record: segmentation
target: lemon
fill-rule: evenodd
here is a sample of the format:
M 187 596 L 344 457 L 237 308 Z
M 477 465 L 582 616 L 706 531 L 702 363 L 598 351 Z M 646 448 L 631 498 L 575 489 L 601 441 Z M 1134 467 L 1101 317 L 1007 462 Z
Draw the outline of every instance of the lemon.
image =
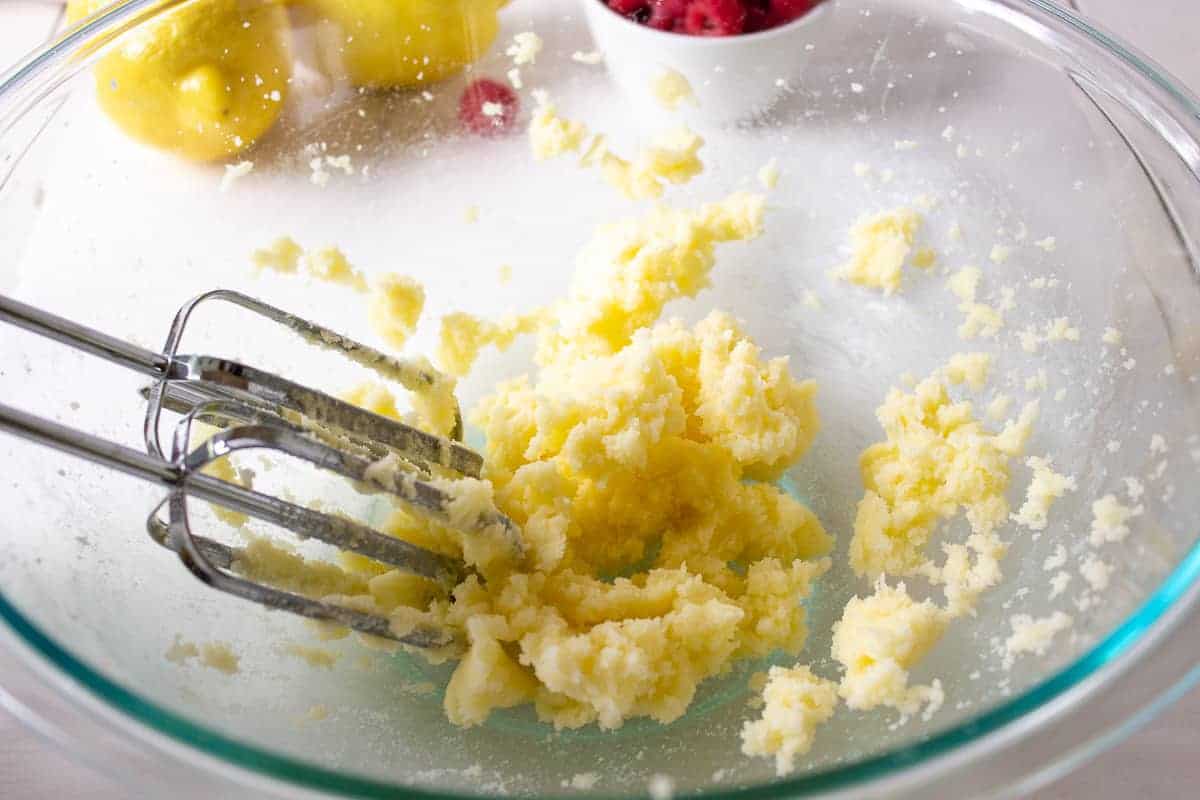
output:
M 409 87 L 440 80 L 454 74 L 480 57 L 495 40 L 499 27 L 497 11 L 504 3 L 497 0 L 307 0 L 306 4 L 318 17 L 318 47 L 324 67 L 334 78 L 347 80 L 357 86 L 376 88 Z
M 281 4 L 262 0 L 193 0 L 133 29 L 118 40 L 116 48 L 97 63 L 94 70 L 100 106 L 126 134 L 142 142 L 194 160 L 219 160 L 248 148 L 272 126 L 282 111 L 290 70 L 287 15 Z M 110 4 L 110 0 L 70 0 L 67 18 L 78 20 Z

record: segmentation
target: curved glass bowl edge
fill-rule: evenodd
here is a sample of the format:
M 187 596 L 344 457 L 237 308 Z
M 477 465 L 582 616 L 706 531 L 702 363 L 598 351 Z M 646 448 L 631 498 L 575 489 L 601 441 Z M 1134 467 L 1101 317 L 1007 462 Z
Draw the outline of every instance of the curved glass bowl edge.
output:
M 1200 576 L 1200 544 L 1196 545 L 1141 608 L 1094 648 L 1065 669 L 1017 697 L 965 723 L 923 741 L 849 765 L 745 789 L 715 791 L 703 795 L 714 800 L 763 800 L 785 796 L 798 797 L 839 790 L 919 764 L 974 742 L 1058 698 L 1131 649 Z M 227 762 L 265 776 L 317 790 L 370 798 L 443 798 L 476 797 L 423 790 L 345 774 L 283 756 L 208 729 L 143 698 L 97 672 L 44 634 L 0 594 L 0 618 L 32 649 L 107 704 L 155 730 Z M 1174 687 L 1163 686 L 1164 694 Z
M 1200 119 L 1200 98 L 1171 77 L 1168 71 L 1145 53 L 1123 41 L 1102 28 L 1078 16 L 1074 10 L 1066 8 L 1054 0 L 1019 0 L 1070 26 L 1094 41 L 1104 49 L 1130 66 L 1142 76 L 1170 96 L 1172 100 L 1184 106 L 1193 118 Z
M 1018 696 L 977 717 L 923 741 L 844 766 L 748 788 L 707 792 L 702 796 L 716 800 L 750 800 L 806 796 L 838 790 L 897 773 L 976 742 L 1073 689 L 1130 650 L 1200 577 L 1200 546 L 1198 542 L 1142 606 L 1099 644 L 1060 672 Z M 240 768 L 307 789 L 361 797 L 396 798 L 442 798 L 475 797 L 407 787 L 318 767 L 215 732 L 145 699 L 91 668 L 47 636 L 0 593 L 0 619 L 40 656 L 113 709 L 166 736 Z M 1200 118 L 1200 100 L 1172 80 L 1149 58 L 1048 0 L 1021 1 L 1077 30 L 1128 65 L 1185 108 L 1193 118 Z M 120 21 L 133 20 L 159 0 L 127 0 L 68 32 L 39 53 L 0 77 L 0 96 L 7 93 L 87 38 L 93 30 L 116 27 Z M 1115 737 L 1103 737 L 1096 748 L 1112 744 Z M 1162 694 L 1178 695 L 1174 686 L 1163 686 Z M 1182 682 L 1196 682 L 1200 675 L 1193 675 Z M 1127 733 L 1137 725 L 1127 725 L 1120 732 Z

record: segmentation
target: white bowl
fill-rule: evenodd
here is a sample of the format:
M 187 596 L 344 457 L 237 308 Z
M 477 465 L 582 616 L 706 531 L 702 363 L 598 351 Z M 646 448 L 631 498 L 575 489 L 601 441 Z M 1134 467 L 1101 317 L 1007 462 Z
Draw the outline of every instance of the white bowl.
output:
M 681 73 L 691 84 L 698 103 L 684 110 L 688 119 L 699 124 L 726 125 L 744 121 L 766 113 L 784 95 L 797 84 L 812 49 L 805 46 L 820 38 L 816 30 L 828 4 L 822 4 L 794 21 L 766 31 L 723 37 L 691 36 L 657 30 L 631 20 L 609 9 L 602 0 L 582 0 L 585 16 L 596 45 L 604 54 L 608 72 L 641 116 L 653 119 L 667 113 L 653 92 L 654 78 L 669 68 Z

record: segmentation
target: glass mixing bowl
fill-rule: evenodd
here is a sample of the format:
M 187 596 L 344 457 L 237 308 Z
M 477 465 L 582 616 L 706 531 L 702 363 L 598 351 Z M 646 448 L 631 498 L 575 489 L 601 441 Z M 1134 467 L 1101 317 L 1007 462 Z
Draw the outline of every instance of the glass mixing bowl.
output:
M 712 288 L 668 311 L 693 320 L 713 306 L 734 312 L 769 354 L 790 354 L 795 372 L 820 381 L 821 436 L 788 479 L 838 538 L 834 567 L 809 603 L 812 634 L 801 659 L 833 677 L 828 631 L 849 596 L 869 589 L 844 566 L 860 486 L 856 454 L 881 436 L 872 412 L 903 372 L 924 376 L 959 350 L 990 350 L 998 361 L 989 393 L 1041 398 L 1043 416 L 1028 450 L 1078 478 L 1040 536 L 1012 526 L 1004 579 L 916 670 L 914 680 L 942 679 L 948 700 L 936 715 L 899 724 L 895 712 L 838 713 L 791 778 L 776 779 L 770 762 L 740 755 L 738 729 L 752 715 L 749 664 L 704 685 L 689 714 L 667 727 L 636 720 L 615 731 L 552 732 L 524 709 L 495 714 L 486 725 L 464 731 L 447 724 L 439 705 L 448 669 L 341 640 L 337 665 L 321 670 L 288 655 L 285 644 L 315 640 L 307 623 L 205 589 L 142 531 L 158 490 L 12 438 L 0 438 L 0 616 L 4 620 L 0 664 L 6 706 L 102 769 L 164 795 L 208 797 L 253 789 L 278 796 L 640 795 L 662 774 L 679 795 L 957 797 L 1017 793 L 1052 778 L 1146 718 L 1197 678 L 1200 498 L 1190 490 L 1200 452 L 1200 285 L 1200 107 L 1154 64 L 1046 0 L 836 0 L 788 33 L 806 57 L 770 113 L 735 126 L 704 128 L 706 174 L 667 193 L 672 205 L 693 205 L 748 183 L 770 157 L 782 170 L 761 239 L 722 250 Z M 174 309 L 194 293 L 220 286 L 244 290 L 366 341 L 375 341 L 357 295 L 250 269 L 250 252 L 285 234 L 308 246 L 338 244 L 364 272 L 402 271 L 423 281 L 430 301 L 410 351 L 432 352 L 436 317 L 458 308 L 488 316 L 538 305 L 564 293 L 574 253 L 596 225 L 635 212 L 593 174 L 566 163 L 531 161 L 524 136 L 464 136 L 455 118 L 463 75 L 414 91 L 359 91 L 312 68 L 296 70 L 282 120 L 245 155 L 255 168 L 222 191 L 222 166 L 187 163 L 130 141 L 100 111 L 88 66 L 178 3 L 135 0 L 71 31 L 0 80 L 0 290 L 148 347 L 161 342 Z M 547 46 L 524 78 L 628 152 L 659 125 L 632 114 L 602 67 L 571 59 L 593 48 L 576 3 L 516 0 L 500 11 L 500 36 L 469 75 L 502 78 L 511 64 L 504 47 L 518 31 L 537 30 Z M 0 336 L 0 391 L 5 401 L 129 444 L 139 442 L 138 379 L 7 327 Z M 906 292 L 888 299 L 829 279 L 850 223 L 863 211 L 924 202 L 927 243 L 939 251 L 939 269 L 908 277 Z M 198 318 L 191 347 L 240 357 L 337 391 L 357 376 L 241 319 L 215 312 Z M 1007 326 L 996 340 L 958 341 L 959 317 L 939 270 L 981 264 L 987 293 L 1015 289 Z M 1127 476 L 1143 488 L 1129 538 L 1096 551 L 1114 568 L 1106 589 L 1093 592 L 1076 570 L 1087 543 L 1092 501 L 1109 492 L 1128 500 Z M 1075 622 L 1043 656 L 1024 656 L 1006 671 L 996 650 L 1015 614 L 1043 615 L 1066 610 Z M 236 676 L 165 659 L 174 639 L 229 642 L 242 659 Z M 499 378 L 529 368 L 525 343 L 502 355 L 488 353 L 459 393 L 467 407 Z M 1015 333 L 1066 315 L 1081 337 L 1024 352 Z M 310 54 L 323 35 L 312 11 L 290 10 L 298 55 Z M 1072 582 L 1055 598 L 1045 563 L 1063 546 Z M 1020 504 L 1029 471 L 1016 464 L 1010 502 Z M 1124 333 L 1120 345 L 1102 340 L 1108 326 Z M 571 780 L 582 772 L 597 776 L 591 789 Z

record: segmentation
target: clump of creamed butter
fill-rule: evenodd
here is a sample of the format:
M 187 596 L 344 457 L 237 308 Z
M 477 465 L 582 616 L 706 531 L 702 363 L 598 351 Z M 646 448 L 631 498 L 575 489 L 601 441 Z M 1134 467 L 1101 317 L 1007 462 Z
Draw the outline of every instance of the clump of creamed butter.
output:
M 666 303 L 704 288 L 719 242 L 752 238 L 761 228 L 762 200 L 741 194 L 691 212 L 659 208 L 642 218 L 602 227 L 583 253 L 573 290 L 538 336 L 538 373 L 506 382 L 480 403 L 471 418 L 486 433 L 486 476 L 494 487 L 496 505 L 522 527 L 529 553 L 525 564 L 471 578 L 456 589 L 442 619 L 466 632 L 470 647 L 447 689 L 446 712 L 458 724 L 478 724 L 495 708 L 532 701 L 543 719 L 567 728 L 593 722 L 609 729 L 636 715 L 667 722 L 684 713 L 701 681 L 726 669 L 732 659 L 764 655 L 775 649 L 797 652 L 806 635 L 799 601 L 824 568 L 829 539 L 809 509 L 768 482 L 803 455 L 816 432 L 815 385 L 792 378 L 786 359 L 765 359 L 732 317 L 716 311 L 694 326 L 657 321 Z
M 800 650 L 806 635 L 801 601 L 827 566 L 831 540 L 809 509 L 772 483 L 806 452 L 818 428 L 814 382 L 794 379 L 787 358 L 766 358 L 731 316 L 716 310 L 694 325 L 660 318 L 670 300 L 694 296 L 707 286 L 719 244 L 755 238 L 762 231 L 763 197 L 739 192 L 691 211 L 658 206 L 642 216 L 603 226 L 582 250 L 570 295 L 558 304 L 494 322 L 454 313 L 443 318 L 439 362 L 453 374 L 465 374 L 484 346 L 506 347 L 521 333 L 537 333 L 537 371 L 502 383 L 469 416 L 486 436 L 484 479 L 441 484 L 471 514 L 494 505 L 521 527 L 527 555 L 519 562 L 464 535 L 396 510 L 389 532 L 430 549 L 464 558 L 475 570 L 447 596 L 430 583 L 352 555 L 341 560 L 347 578 L 323 574 L 319 580 L 283 582 L 367 610 L 393 615 L 399 627 L 427 621 L 453 628 L 467 644 L 447 689 L 445 711 L 457 725 L 479 725 L 494 709 L 532 702 L 541 718 L 561 728 L 595 723 L 610 729 L 637 715 L 668 723 L 685 712 L 701 682 L 728 669 L 732 660 Z M 241 568 L 252 573 L 301 571 L 293 558 L 258 548 Z M 377 387 L 364 387 L 346 397 L 383 415 L 400 416 L 394 401 Z

